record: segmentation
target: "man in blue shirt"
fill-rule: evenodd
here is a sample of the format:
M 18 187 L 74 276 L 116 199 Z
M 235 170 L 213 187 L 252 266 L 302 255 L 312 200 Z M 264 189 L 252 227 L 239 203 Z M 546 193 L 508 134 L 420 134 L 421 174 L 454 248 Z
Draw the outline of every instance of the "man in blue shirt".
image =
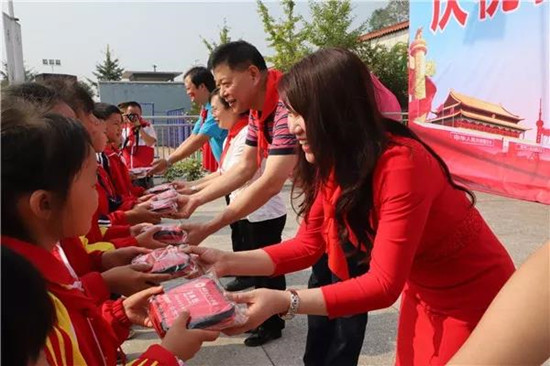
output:
M 202 107 L 200 117 L 195 124 L 191 135 L 166 159 L 160 159 L 154 162 L 152 168 L 148 174 L 151 175 L 163 172 L 174 163 L 186 158 L 199 149 L 207 142 L 213 155 L 218 163 L 221 156 L 224 140 L 227 135 L 227 131 L 219 128 L 211 111 L 211 106 L 209 102 L 210 94 L 215 88 L 215 82 L 212 74 L 206 67 L 193 67 L 185 73 L 184 80 L 186 91 L 192 102 L 196 103 Z

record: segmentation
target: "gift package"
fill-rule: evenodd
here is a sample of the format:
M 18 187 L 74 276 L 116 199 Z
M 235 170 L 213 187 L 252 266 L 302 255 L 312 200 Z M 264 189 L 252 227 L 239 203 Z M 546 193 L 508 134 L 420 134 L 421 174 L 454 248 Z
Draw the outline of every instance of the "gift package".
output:
M 158 194 L 168 190 L 173 189 L 173 185 L 170 183 L 163 183 L 165 184 L 161 184 L 148 189 L 143 193 L 145 194 Z
M 184 277 L 191 278 L 203 274 L 203 272 L 200 266 L 197 262 L 194 256 L 185 252 L 186 245 L 170 246 L 156 249 L 149 253 L 140 255 L 136 257 L 132 260 L 132 264 L 148 264 L 152 266 L 150 273 L 164 273 L 171 274 L 175 277 Z
M 173 199 L 166 199 L 162 200 L 151 200 L 149 204 L 150 204 L 149 209 L 150 207 L 150 210 L 158 213 L 164 215 L 168 215 L 176 213 L 178 208 L 177 202 Z
M 149 308 L 149 315 L 158 334 L 162 337 L 170 328 L 179 315 L 185 310 L 190 314 L 188 325 L 188 329 L 199 329 L 220 330 L 241 325 L 247 321 L 246 310 L 246 304 L 237 304 L 227 299 L 222 286 L 213 274 L 209 273 L 194 279 L 182 281 L 165 289 L 165 293 L 151 297 Z
M 164 225 L 153 225 L 145 227 L 143 231 L 154 230 L 158 228 L 161 229 L 153 234 L 154 239 L 164 243 L 173 245 L 178 244 L 185 244 L 187 240 L 187 232 L 182 229 L 177 225 Z

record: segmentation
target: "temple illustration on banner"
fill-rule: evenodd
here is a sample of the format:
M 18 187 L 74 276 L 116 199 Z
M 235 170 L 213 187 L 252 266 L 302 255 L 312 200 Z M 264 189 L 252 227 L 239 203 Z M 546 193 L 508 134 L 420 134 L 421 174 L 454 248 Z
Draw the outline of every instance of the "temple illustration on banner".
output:
M 464 129 L 512 138 L 525 139 L 525 132 L 531 129 L 518 124 L 525 119 L 513 113 L 503 106 L 492 102 L 486 101 L 451 90 L 443 103 L 432 110 L 432 102 L 438 89 L 431 78 L 435 73 L 435 62 L 426 60 L 427 49 L 427 43 L 422 36 L 422 28 L 418 28 L 414 38 L 409 47 L 409 120 L 418 123 L 430 123 L 460 129 Z M 550 129 L 544 127 L 544 122 L 542 118 L 542 98 L 539 104 L 539 117 L 536 123 L 537 132 L 536 143 L 541 143 L 550 139 Z M 436 115 L 432 118 L 428 117 L 431 113 Z

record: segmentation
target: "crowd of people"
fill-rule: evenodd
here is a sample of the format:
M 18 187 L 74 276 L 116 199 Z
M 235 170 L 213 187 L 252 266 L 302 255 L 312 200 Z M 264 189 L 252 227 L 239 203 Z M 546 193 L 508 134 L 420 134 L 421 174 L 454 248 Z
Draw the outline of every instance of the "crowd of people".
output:
M 183 75 L 188 96 L 203 109 L 191 135 L 166 159 L 154 160 L 155 127 L 143 119 L 141 106 L 133 100 L 115 105 L 95 102 L 80 84 L 62 79 L 10 86 L 2 91 L 1 119 L 2 171 L 2 361 L 8 365 L 114 365 L 128 361 L 119 346 L 128 339 L 131 325 L 152 326 L 146 306 L 151 296 L 163 293 L 162 283 L 172 276 L 151 273 L 149 264 L 131 264 L 133 257 L 167 245 L 153 238 L 157 229 L 147 228 L 166 219 L 188 218 L 205 203 L 224 197 L 228 206 L 209 221 L 180 225 L 187 233 L 188 251 L 218 276 L 237 276 L 225 286 L 231 300 L 248 305 L 246 323 L 223 331 L 228 335 L 249 332 L 243 344 L 252 348 L 281 337 L 286 323 L 298 314 L 308 315 L 308 330 L 303 359 L 305 365 L 357 365 L 370 311 L 391 306 L 401 295 L 396 354 L 397 365 L 540 363 L 549 357 L 548 302 L 548 244 L 535 254 L 517 274 L 509 254 L 475 208 L 475 194 L 453 180 L 446 163 L 410 129 L 399 122 L 399 103 L 357 56 L 345 49 L 324 48 L 302 59 L 285 74 L 270 68 L 256 48 L 243 40 L 220 45 L 211 54 L 206 67 L 193 67 Z M 159 343 L 150 347 L 130 365 L 182 365 L 199 350 L 203 342 L 216 340 L 220 332 L 187 328 L 189 315 L 184 311 Z M 176 181 L 178 211 L 167 216 L 153 210 L 146 189 L 153 185 L 153 177 L 200 149 L 214 157 L 216 164 L 205 161 L 210 174 L 196 181 Z M 280 191 L 288 179 L 292 180 L 293 204 L 302 223 L 294 238 L 281 241 L 288 213 Z M 199 246 L 205 238 L 226 226 L 231 226 L 232 252 Z M 285 274 L 312 267 L 307 289 L 286 289 Z M 522 305 L 514 294 L 539 305 L 527 316 L 528 324 L 514 333 Z M 534 348 L 524 355 L 517 337 L 531 340 Z M 148 167 L 148 176 L 133 176 L 134 169 Z M 507 349 L 505 353 L 489 340 L 496 337 Z M 502 307 L 512 306 L 503 322 Z

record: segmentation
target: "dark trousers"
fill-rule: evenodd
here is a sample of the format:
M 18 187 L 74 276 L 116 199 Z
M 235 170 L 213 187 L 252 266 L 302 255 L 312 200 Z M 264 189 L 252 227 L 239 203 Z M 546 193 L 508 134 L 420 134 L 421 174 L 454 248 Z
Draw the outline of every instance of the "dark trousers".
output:
M 286 215 L 278 218 L 259 222 L 251 222 L 244 220 L 239 221 L 244 232 L 248 248 L 253 249 L 259 249 L 274 244 L 282 242 L 282 234 L 286 221 Z M 285 275 L 273 277 L 259 276 L 255 277 L 255 288 L 264 288 L 280 290 L 286 290 L 286 284 Z M 278 330 L 283 329 L 285 325 L 284 321 L 278 315 L 274 315 L 265 321 L 261 326 L 266 330 Z
M 232 248 L 234 252 L 244 251 L 254 249 L 250 246 L 245 233 L 247 220 L 240 220 L 231 224 L 230 223 L 231 233 Z M 226 204 L 229 205 L 230 201 L 229 195 L 226 195 L 225 198 Z
M 363 342 L 368 318 L 368 313 L 347 317 L 342 317 L 331 320 L 325 316 L 308 316 L 308 331 L 305 351 L 303 359 L 305 366 L 322 366 L 326 365 L 351 366 L 357 365 Z M 326 255 L 323 255 L 319 261 L 312 268 L 312 272 L 308 284 L 308 288 L 316 288 L 339 281 L 333 275 L 329 269 Z

